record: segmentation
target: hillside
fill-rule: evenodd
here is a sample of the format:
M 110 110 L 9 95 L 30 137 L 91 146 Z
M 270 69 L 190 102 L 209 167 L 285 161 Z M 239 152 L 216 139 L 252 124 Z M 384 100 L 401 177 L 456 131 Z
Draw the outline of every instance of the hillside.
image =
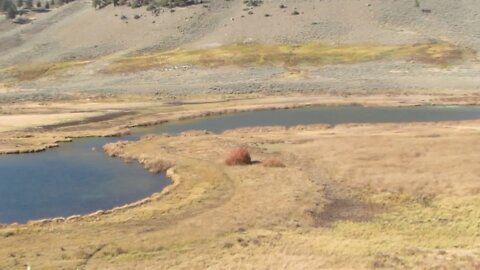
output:
M 476 24 L 480 15 L 479 0 L 0 0 L 0 269 L 434 269 L 480 269 L 480 63 L 478 57 L 480 34 Z
M 6 20 L 0 21 L 0 50 L 5 53 L 0 56 L 0 67 L 4 67 L 0 76 L 6 92 L 20 94 L 47 96 L 53 93 L 65 95 L 87 91 L 97 93 L 154 93 L 168 95 L 182 95 L 192 93 L 219 93 L 268 91 L 365 90 L 422 90 L 472 90 L 479 82 L 476 52 L 480 47 L 480 36 L 472 23 L 480 12 L 480 6 L 473 1 L 421 0 L 418 7 L 415 1 L 369 1 L 303 0 L 265 1 L 259 7 L 249 7 L 242 1 L 213 0 L 203 4 L 161 10 L 156 16 L 145 7 L 109 6 L 95 10 L 90 1 L 78 0 L 46 13 L 37 14 L 31 24 L 15 25 Z M 235 44 L 300 45 L 313 42 L 331 46 L 354 46 L 350 50 L 358 50 L 356 46 L 362 45 L 363 53 L 370 55 L 368 46 L 412 46 L 416 44 L 444 43 L 448 45 L 455 56 L 447 62 L 434 63 L 416 60 L 424 58 L 423 53 L 387 59 L 376 55 L 356 61 L 316 64 L 303 68 L 267 63 L 263 65 L 249 65 L 245 66 L 227 65 L 223 68 L 199 67 L 193 62 L 181 62 L 175 66 L 163 66 L 126 74 L 104 74 L 112 63 L 132 55 L 159 53 L 177 48 L 192 49 L 210 49 Z M 50 81 L 53 75 L 57 76 L 55 82 Z M 431 48 L 429 53 L 435 53 L 436 48 Z M 8 95 L 2 95 L 2 99 L 9 99 Z

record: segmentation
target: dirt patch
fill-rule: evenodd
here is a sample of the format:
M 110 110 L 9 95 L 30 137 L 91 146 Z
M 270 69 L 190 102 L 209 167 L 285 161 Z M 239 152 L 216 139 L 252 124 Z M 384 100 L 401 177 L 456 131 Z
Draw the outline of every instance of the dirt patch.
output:
M 348 198 L 336 198 L 327 204 L 323 210 L 319 213 L 312 213 L 313 217 L 315 220 L 317 226 L 326 227 L 333 226 L 337 222 L 345 221 L 354 222 L 369 222 L 375 217 L 381 214 L 383 210 L 381 206 L 370 203 L 362 202 L 360 199 Z
M 109 113 L 102 115 L 90 117 L 86 118 L 86 119 L 56 124 L 46 125 L 41 127 L 42 129 L 47 130 L 52 130 L 60 128 L 76 126 L 91 123 L 100 122 L 108 120 L 110 120 L 123 116 L 127 116 L 135 114 L 134 112 L 128 111 L 120 111 L 122 112 L 117 112 Z

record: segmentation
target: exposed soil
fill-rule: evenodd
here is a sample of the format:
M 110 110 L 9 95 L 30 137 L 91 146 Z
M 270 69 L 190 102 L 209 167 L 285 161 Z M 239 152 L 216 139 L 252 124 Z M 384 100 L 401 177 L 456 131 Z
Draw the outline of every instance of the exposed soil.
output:
M 108 113 L 103 115 L 90 117 L 86 119 L 56 124 L 52 124 L 43 126 L 41 127 L 45 130 L 50 130 L 60 128 L 69 127 L 92 123 L 115 119 L 116 118 L 133 114 L 133 112 L 130 112 L 126 111 L 124 112 L 120 112 Z

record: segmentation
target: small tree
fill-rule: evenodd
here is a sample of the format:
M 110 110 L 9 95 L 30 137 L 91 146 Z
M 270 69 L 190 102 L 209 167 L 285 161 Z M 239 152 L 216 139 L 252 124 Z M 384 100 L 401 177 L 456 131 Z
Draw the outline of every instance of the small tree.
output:
M 259 6 L 263 4 L 263 1 L 261 0 L 244 0 L 244 4 L 247 6 L 251 7 L 255 7 Z
M 25 4 L 26 8 L 32 8 L 33 6 L 33 0 L 25 0 Z
M 44 6 L 46 10 L 47 9 L 50 9 L 50 5 L 48 1 L 46 1 Z
M 15 6 L 15 5 L 11 4 L 7 10 L 7 18 L 12 19 L 14 19 L 16 16 L 18 12 Z
M 37 1 L 36 6 L 37 8 L 41 8 L 42 5 L 40 1 Z
M 7 12 L 9 7 L 9 3 L 8 0 L 0 0 L 0 11 Z
M 24 3 L 23 0 L 16 0 L 16 6 L 18 7 L 22 7 Z

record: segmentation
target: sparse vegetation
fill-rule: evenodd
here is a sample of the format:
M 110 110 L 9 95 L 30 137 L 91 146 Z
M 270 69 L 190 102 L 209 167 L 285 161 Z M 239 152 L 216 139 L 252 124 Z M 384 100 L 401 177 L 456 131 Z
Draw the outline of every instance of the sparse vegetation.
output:
M 161 159 L 157 158 L 158 159 L 149 160 L 144 163 L 145 167 L 148 168 L 149 171 L 153 173 L 165 172 L 166 171 L 170 168 L 174 166 L 173 165 L 171 162 Z
M 255 7 L 259 6 L 263 4 L 263 0 L 244 0 L 244 4 L 249 7 Z
M 5 230 L 0 232 L 0 236 L 4 237 L 5 238 L 10 237 L 15 235 L 15 232 L 12 230 Z
M 130 1 L 124 0 L 94 0 L 95 3 L 92 5 L 96 8 L 102 8 L 112 3 L 115 6 L 121 6 L 126 5 L 133 8 L 139 8 L 137 7 L 147 6 L 148 10 L 157 14 L 159 13 L 154 11 L 160 8 L 168 8 L 172 9 L 176 7 L 183 7 L 198 4 L 202 4 L 204 0 L 151 0 L 153 1 L 147 0 L 128 0 Z
M 18 24 L 26 24 L 31 22 L 32 21 L 28 18 L 24 17 L 17 17 L 14 21 L 13 19 L 13 23 Z
M 19 80 L 33 80 L 42 77 L 48 76 L 57 75 L 66 70 L 72 68 L 88 64 L 91 62 L 87 60 L 83 61 L 77 61 L 67 61 L 54 63 L 34 64 L 30 65 L 16 66 L 8 69 L 5 71 L 15 76 Z
M 248 165 L 252 163 L 251 157 L 249 153 L 248 149 L 241 147 L 231 151 L 225 162 L 226 164 L 230 166 L 241 165 Z
M 15 0 L 15 3 L 13 2 L 14 0 L 0 0 L 0 12 L 5 13 L 8 19 L 15 19 L 19 15 L 23 15 L 33 11 L 38 13 L 43 12 L 48 12 L 50 8 L 54 6 L 56 0 L 45 0 L 45 2 L 39 1 L 33 2 L 33 0 Z M 31 19 L 24 17 L 20 17 L 13 21 L 13 22 L 17 24 L 21 24 L 30 23 Z M 69 3 L 74 0 L 57 0 L 58 5 L 62 5 L 64 3 Z M 93 0 L 94 2 L 100 0 Z M 24 9 L 17 9 L 21 7 Z
M 13 6 L 10 6 L 7 10 L 7 17 L 8 19 L 12 19 L 16 18 L 16 17 L 18 13 L 18 12 L 15 6 L 11 5 Z
M 15 4 L 12 0 L 0 0 L 0 11 L 5 13 L 8 19 L 13 19 L 16 17 L 18 13 L 17 8 Z
M 337 46 L 318 43 L 309 43 L 301 45 L 274 45 L 252 44 L 238 44 L 206 49 L 178 49 L 170 51 L 140 55 L 134 55 L 114 61 L 104 72 L 130 72 L 171 65 L 179 65 L 183 64 L 205 66 L 213 68 L 224 66 L 245 66 L 266 65 L 290 67 L 301 65 L 309 65 L 318 66 L 332 64 L 344 64 L 380 60 L 412 60 L 424 63 L 443 65 L 466 58 L 471 54 L 470 50 L 457 47 L 447 43 L 431 43 L 408 45 L 343 45 Z

